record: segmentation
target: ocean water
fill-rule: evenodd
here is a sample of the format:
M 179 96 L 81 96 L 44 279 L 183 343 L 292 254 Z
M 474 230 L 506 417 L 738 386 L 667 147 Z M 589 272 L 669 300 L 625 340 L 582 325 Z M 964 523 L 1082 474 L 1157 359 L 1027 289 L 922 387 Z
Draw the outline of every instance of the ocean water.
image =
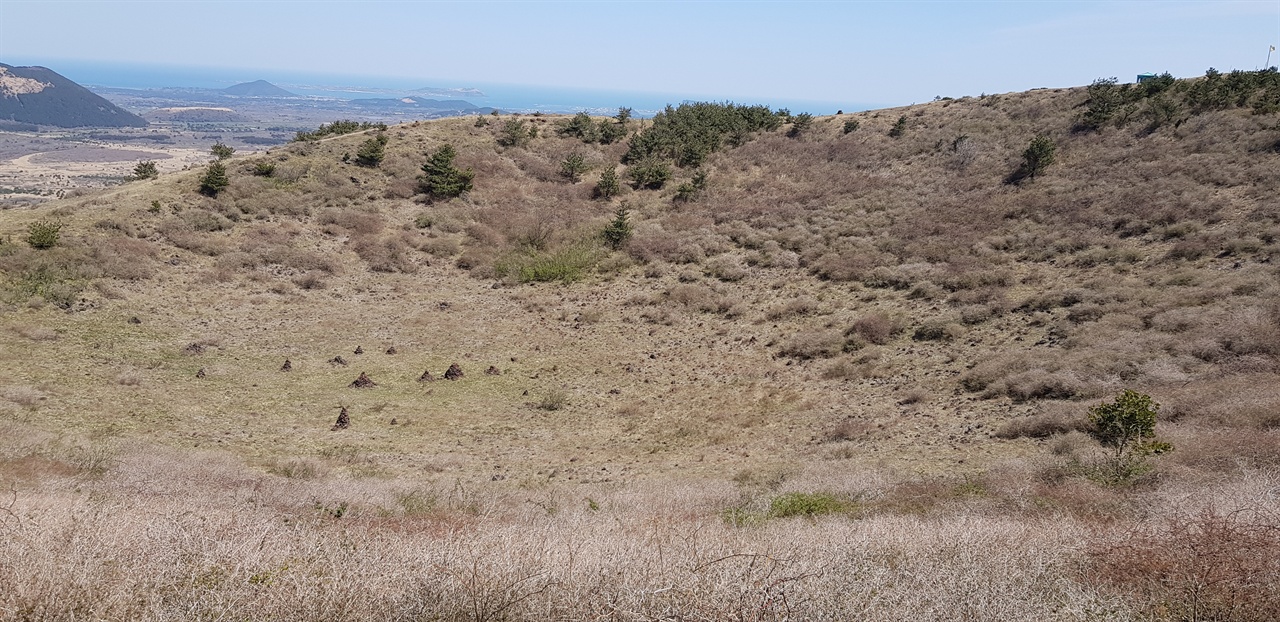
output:
M 457 97 L 480 107 L 491 107 L 505 111 L 563 113 L 585 111 L 593 114 L 612 115 L 621 107 L 631 107 L 636 116 L 651 117 L 669 104 L 676 105 L 685 101 L 733 101 L 740 104 L 763 104 L 775 109 L 786 108 L 795 113 L 807 112 L 818 115 L 870 109 L 875 106 L 853 102 L 819 102 L 785 97 L 744 99 L 703 93 L 674 93 L 618 91 L 475 82 L 462 83 L 421 78 L 403 78 L 247 69 L 127 64 L 77 60 L 35 59 L 5 59 L 8 64 L 45 66 L 82 85 L 106 87 L 144 89 L 172 87 L 177 88 L 225 88 L 235 84 L 262 79 L 301 96 L 324 97 L 344 99 L 401 97 L 412 95 L 433 99 L 444 99 L 439 95 L 413 92 L 426 87 L 445 89 L 471 88 L 483 91 L 484 97 L 468 95 Z

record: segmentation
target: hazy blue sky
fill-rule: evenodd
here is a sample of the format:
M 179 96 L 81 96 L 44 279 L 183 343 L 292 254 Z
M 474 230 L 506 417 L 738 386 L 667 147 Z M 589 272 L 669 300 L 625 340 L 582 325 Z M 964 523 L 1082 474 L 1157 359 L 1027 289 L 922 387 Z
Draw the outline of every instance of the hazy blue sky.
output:
M 777 98 L 897 105 L 950 96 L 1087 84 L 1097 77 L 1117 76 L 1126 81 L 1142 71 L 1168 71 L 1179 77 L 1199 75 L 1210 65 L 1221 70 L 1261 68 L 1270 45 L 1280 45 L 1280 1 L 1140 2 L 909 2 L 833 1 L 820 2 L 638 1 L 591 2 L 277 1 L 118 1 L 0 0 L 0 62 L 57 66 L 58 60 L 120 61 L 418 78 L 425 85 L 457 86 L 472 83 L 507 83 L 682 93 L 694 98 L 747 100 Z

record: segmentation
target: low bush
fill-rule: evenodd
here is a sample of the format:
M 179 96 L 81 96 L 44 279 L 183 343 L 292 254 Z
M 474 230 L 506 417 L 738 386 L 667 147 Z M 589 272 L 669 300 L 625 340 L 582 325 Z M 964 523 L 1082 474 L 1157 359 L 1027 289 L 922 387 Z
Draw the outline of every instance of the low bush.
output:
M 810 518 L 826 514 L 847 513 L 853 510 L 856 506 L 853 502 L 842 499 L 830 494 L 822 493 L 814 493 L 792 492 L 775 497 L 771 500 L 768 514 L 772 518 L 805 517 Z
M 559 389 L 552 389 L 541 398 L 537 404 L 538 409 L 548 411 L 558 411 L 569 405 L 569 396 L 567 392 Z
M 1095 544 L 1090 551 L 1091 573 L 1087 575 L 1097 586 L 1113 590 L 1136 604 L 1147 619 L 1157 620 L 1217 620 L 1239 622 L 1271 622 L 1280 610 L 1280 543 L 1273 518 L 1249 512 L 1222 513 L 1209 510 L 1198 515 L 1173 517 Z
M 779 354 L 801 360 L 833 357 L 843 352 L 848 341 L 840 331 L 832 329 L 812 329 L 799 332 L 786 341 L 780 349 Z
M 603 254 L 599 248 L 587 243 L 578 243 L 547 251 L 526 251 L 513 254 L 500 261 L 494 268 L 499 276 L 513 278 L 521 282 L 549 282 L 553 281 L 570 282 L 581 280 L 600 260 Z
M 855 334 L 871 344 L 883 345 L 889 342 L 893 336 L 902 331 L 901 325 L 885 313 L 874 313 L 855 320 L 848 332 Z
M 46 249 L 51 248 L 57 245 L 63 225 L 59 222 L 46 220 L 39 220 L 28 225 L 25 240 L 30 247 L 34 249 Z

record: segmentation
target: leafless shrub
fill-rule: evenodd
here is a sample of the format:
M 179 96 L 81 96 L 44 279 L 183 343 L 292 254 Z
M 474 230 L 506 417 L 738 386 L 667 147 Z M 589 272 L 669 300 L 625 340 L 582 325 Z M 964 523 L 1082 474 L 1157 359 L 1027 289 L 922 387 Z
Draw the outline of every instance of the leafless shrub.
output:
M 912 339 L 919 341 L 951 341 L 964 335 L 965 331 L 964 327 L 958 323 L 941 320 L 935 320 L 922 324 L 916 328 L 912 335 Z
M 342 233 L 365 236 L 375 234 L 381 231 L 385 225 L 385 220 L 383 216 L 375 211 L 355 209 L 326 208 L 317 215 L 317 223 L 323 226 L 325 231 L 331 233 Z
M 819 303 L 813 298 L 809 296 L 802 296 L 782 304 L 773 306 L 764 313 L 767 320 L 774 321 L 795 317 L 799 317 L 809 315 L 818 311 L 819 307 Z
M 667 291 L 668 298 L 676 303 L 708 313 L 727 313 L 738 301 L 721 293 L 710 287 L 699 284 L 682 284 L 674 286 Z
M 1181 424 L 1165 427 L 1161 434 L 1174 444 L 1176 451 L 1163 458 L 1165 462 L 1191 468 L 1208 473 L 1226 473 L 1237 472 L 1243 469 L 1272 469 L 1280 467 L 1280 453 L 1275 449 L 1280 441 L 1280 421 L 1276 421 L 1275 411 L 1270 412 L 1274 422 L 1269 426 L 1220 428 L 1194 424 Z
M 779 353 L 784 356 L 801 359 L 830 358 L 842 352 L 846 341 L 844 336 L 840 331 L 832 329 L 811 329 L 803 330 L 789 338 L 781 347 Z
M 961 322 L 966 325 L 976 325 L 987 321 L 993 317 L 993 311 L 988 305 L 969 305 L 958 309 L 959 317 Z
M 1170 391 L 1162 399 L 1165 418 L 1171 421 L 1187 422 L 1213 428 L 1280 429 L 1280 386 L 1274 373 L 1245 373 L 1211 382 L 1186 383 Z
M 930 281 L 923 281 L 915 284 L 907 294 L 907 298 L 911 300 L 937 300 L 943 298 L 946 294 L 944 289 Z
M 326 282 L 320 276 L 313 273 L 307 273 L 296 277 L 292 280 L 293 284 L 304 290 L 314 290 L 326 288 Z
M 1098 584 L 1118 591 L 1135 601 L 1146 614 L 1172 620 L 1237 620 L 1243 622 L 1272 621 L 1280 605 L 1280 542 L 1273 517 L 1247 512 L 1221 513 L 1210 510 L 1197 515 L 1172 517 L 1150 526 L 1131 530 L 1115 538 L 1096 542 L 1090 552 L 1094 573 L 1088 577 Z
M 1034 369 L 1009 376 L 1002 381 L 1003 392 L 1016 402 L 1022 402 L 1041 399 L 1070 399 L 1081 392 L 1081 386 L 1075 378 L 1068 374 L 1060 372 L 1049 372 L 1042 369 Z
M 930 395 L 929 391 L 921 387 L 913 387 L 901 393 L 898 397 L 898 405 L 907 405 L 920 404 L 928 401 Z
M 152 260 L 158 254 L 154 244 L 143 240 L 114 237 L 96 240 L 90 245 L 96 266 L 104 277 L 126 280 L 146 280 L 154 274 L 155 266 Z
M 906 290 L 911 288 L 915 278 L 910 272 L 899 267 L 895 268 L 881 266 L 872 269 L 869 273 L 861 279 L 864 285 L 875 288 L 885 288 L 899 290 Z
M 823 438 L 828 442 L 841 442 L 862 440 L 873 431 L 873 425 L 868 421 L 859 419 L 845 418 L 824 433 Z
M 1037 404 L 1037 412 L 1027 416 L 1008 421 L 999 427 L 995 434 L 999 437 L 1008 439 L 1024 437 L 1033 438 L 1044 438 L 1073 431 L 1087 432 L 1088 424 L 1086 414 L 1087 406 L 1070 402 L 1045 401 Z
M 275 463 L 268 468 L 268 472 L 290 479 L 312 480 L 325 476 L 328 472 L 326 465 L 316 460 L 303 458 L 296 458 Z
M 961 376 L 960 383 L 964 389 L 975 392 L 988 390 L 998 381 L 1007 376 L 1029 367 L 1033 364 L 1018 355 L 1006 355 L 1004 356 L 990 357 L 980 362 Z M 1004 394 L 1002 386 L 993 394 Z
M 414 197 L 419 192 L 420 184 L 414 176 L 403 176 L 394 178 L 388 182 L 383 194 L 383 198 L 390 199 L 409 199 Z
M 400 272 L 409 273 L 416 272 L 418 268 L 412 259 L 411 248 L 401 237 L 393 234 L 384 236 L 368 235 L 356 237 L 351 240 L 351 247 L 368 265 L 370 270 L 377 272 Z
M 444 258 L 452 257 L 456 255 L 460 252 L 461 248 L 456 238 L 452 237 L 428 237 L 417 246 L 419 250 L 435 257 Z
M 682 264 L 700 262 L 706 257 L 706 250 L 693 241 L 685 239 L 681 236 L 671 234 L 659 228 L 638 226 L 635 232 L 626 245 L 627 252 L 638 261 L 645 262 L 661 261 Z
M 951 166 L 962 171 L 967 169 L 978 157 L 980 150 L 977 142 L 968 136 L 959 136 L 951 143 Z
M 873 313 L 858 319 L 851 325 L 851 332 L 872 344 L 883 345 L 889 342 L 893 336 L 901 332 L 903 328 L 899 322 L 885 313 Z
M 205 233 L 196 232 L 186 221 L 178 218 L 172 218 L 164 221 L 157 227 L 158 232 L 163 235 L 175 246 L 183 249 L 210 256 L 218 256 L 230 250 L 230 245 L 225 238 Z
M 1101 305 L 1090 303 L 1085 303 L 1070 308 L 1067 314 L 1067 319 L 1074 323 L 1094 322 L 1099 320 L 1104 316 L 1106 312 L 1105 308 Z
M 1211 252 L 1213 247 L 1212 242 L 1203 238 L 1181 239 L 1169 251 L 1166 257 L 1171 260 L 1179 260 L 1192 261 L 1203 257 Z
M 734 258 L 725 256 L 721 256 L 708 261 L 704 266 L 704 271 L 706 275 L 721 281 L 730 282 L 735 282 L 744 279 L 750 272 Z

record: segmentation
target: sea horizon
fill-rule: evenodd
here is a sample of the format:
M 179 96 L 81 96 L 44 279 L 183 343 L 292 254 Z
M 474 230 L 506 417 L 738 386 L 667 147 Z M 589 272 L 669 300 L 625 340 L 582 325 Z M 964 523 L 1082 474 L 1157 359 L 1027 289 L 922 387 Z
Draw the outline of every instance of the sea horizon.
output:
M 264 80 L 300 96 L 339 99 L 385 98 L 412 96 L 434 99 L 459 99 L 481 107 L 516 112 L 575 113 L 584 111 L 594 115 L 612 115 L 621 107 L 631 108 L 635 116 L 650 117 L 668 106 L 690 101 L 709 101 L 767 105 L 771 108 L 822 115 L 871 109 L 882 106 L 855 102 L 848 103 L 817 101 L 783 97 L 767 98 L 719 97 L 707 94 L 648 92 L 484 82 L 463 82 L 412 77 L 340 74 L 266 69 L 202 67 L 75 60 L 21 58 L 14 61 L 0 59 L 7 64 L 44 66 L 88 88 L 116 88 L 139 89 L 188 88 L 221 89 L 240 83 Z M 468 95 L 452 97 L 416 92 L 424 89 L 475 89 L 484 93 L 484 97 Z

